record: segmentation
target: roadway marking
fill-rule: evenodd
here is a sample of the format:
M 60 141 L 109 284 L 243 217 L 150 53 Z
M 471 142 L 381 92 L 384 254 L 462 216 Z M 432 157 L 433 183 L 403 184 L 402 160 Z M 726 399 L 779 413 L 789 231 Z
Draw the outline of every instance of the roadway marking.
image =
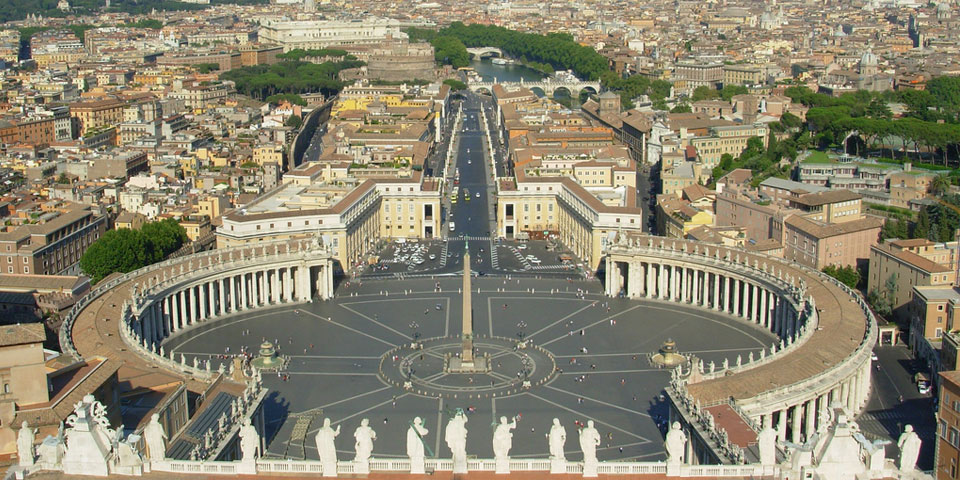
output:
M 314 410 L 321 409 L 336 405 L 342 403 L 354 400 L 372 394 L 385 390 L 392 388 L 388 386 L 382 388 L 370 391 L 365 393 L 359 394 L 330 403 L 299 412 L 289 414 L 288 417 L 301 415 L 310 412 Z
M 577 394 L 561 389 L 548 385 L 544 386 L 544 388 L 552 390 L 572 396 L 575 396 L 584 400 L 588 400 L 602 405 L 620 410 L 631 413 L 648 418 L 652 418 L 649 414 L 630 409 L 614 404 Z
M 328 322 L 353 332 L 372 339 L 382 343 L 391 347 L 391 348 L 397 345 L 394 343 L 388 342 L 373 335 L 361 331 L 332 320 L 332 318 L 325 318 L 319 315 L 309 312 L 305 311 L 306 314 L 314 317 Z
M 522 395 L 527 395 L 542 401 L 546 403 L 570 412 L 585 418 L 589 418 L 595 422 L 595 424 L 603 425 L 611 429 L 639 439 L 643 441 L 641 444 L 650 443 L 650 440 L 644 437 L 599 420 L 593 419 L 588 416 L 580 412 L 532 393 L 528 392 L 524 392 Z
M 580 330 L 585 330 L 593 327 L 602 323 L 608 322 L 613 319 L 619 316 L 629 312 L 636 309 L 642 305 L 636 305 L 625 310 L 612 315 L 608 316 L 597 321 L 587 325 Z M 569 337 L 569 332 L 568 334 L 564 334 L 552 340 L 539 344 L 542 347 L 563 339 Z

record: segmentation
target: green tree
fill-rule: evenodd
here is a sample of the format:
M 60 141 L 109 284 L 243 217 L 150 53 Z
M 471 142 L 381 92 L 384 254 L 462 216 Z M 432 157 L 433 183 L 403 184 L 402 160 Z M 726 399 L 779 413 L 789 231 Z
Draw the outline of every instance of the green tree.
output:
M 281 103 L 285 101 L 295 105 L 304 106 L 308 105 L 305 99 L 299 95 L 290 93 L 284 94 L 278 94 L 272 95 L 266 98 L 265 101 L 272 104 L 277 104 Z
M 143 266 L 152 260 L 152 250 L 141 231 L 125 229 L 107 231 L 100 239 L 91 244 L 84 253 L 80 260 L 80 267 L 83 272 L 90 276 L 94 283 L 115 272 L 127 273 Z
M 947 174 L 942 174 L 935 176 L 931 183 L 931 192 L 938 196 L 943 196 L 948 192 L 951 185 L 951 182 Z
M 847 286 L 853 289 L 857 288 L 861 278 L 860 273 L 852 266 L 844 266 L 842 267 L 834 265 L 829 265 L 823 269 L 823 272 L 835 278 Z
M 65 174 L 67 173 L 61 173 L 58 177 L 56 182 L 59 184 L 68 185 L 72 182 L 70 180 L 69 177 Z
M 749 93 L 748 89 L 746 87 L 738 85 L 725 85 L 720 91 L 720 97 L 725 101 L 729 102 L 733 97 L 737 95 L 741 95 Z
M 451 87 L 451 91 L 455 92 L 458 91 L 464 90 L 468 87 L 464 82 L 454 79 L 447 79 L 442 82 Z
M 146 238 L 151 247 L 150 251 L 152 258 L 149 263 L 156 262 L 162 260 L 172 253 L 179 249 L 188 239 L 185 229 L 174 219 L 170 218 L 160 221 L 147 223 L 141 227 L 141 231 Z
M 193 67 L 198 73 L 205 74 L 209 73 L 213 71 L 219 71 L 221 66 L 217 63 L 201 63 L 193 65 Z
M 706 86 L 698 86 L 693 92 L 691 97 L 691 101 L 695 102 L 705 100 L 711 100 L 715 99 L 720 98 L 720 92 L 716 90 Z
M 288 117 L 285 123 L 286 126 L 294 128 L 298 128 L 302 125 L 302 120 L 300 116 L 294 115 L 290 115 L 292 116 Z
M 692 111 L 691 106 L 686 103 L 679 103 L 674 107 L 670 109 L 670 113 L 691 113 Z

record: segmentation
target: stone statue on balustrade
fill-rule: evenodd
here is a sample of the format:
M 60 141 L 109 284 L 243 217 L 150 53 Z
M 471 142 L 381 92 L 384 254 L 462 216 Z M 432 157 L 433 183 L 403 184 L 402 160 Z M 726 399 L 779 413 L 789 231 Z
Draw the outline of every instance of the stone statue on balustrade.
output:
M 154 462 L 163 461 L 165 457 L 166 447 L 165 441 L 168 439 L 163 426 L 159 421 L 159 413 L 152 414 L 150 422 L 145 426 L 142 433 L 147 449 L 147 457 L 149 461 Z
M 916 464 L 921 444 L 919 436 L 915 433 L 912 425 L 907 424 L 898 440 L 897 445 L 900 450 L 899 462 L 898 466 L 901 472 L 910 472 L 916 469 Z
M 260 437 L 255 427 L 253 426 L 249 417 L 245 417 L 239 432 L 241 453 L 243 462 L 248 462 L 255 461 L 258 456 L 260 448 Z
M 776 447 L 778 435 L 777 430 L 776 430 L 769 426 L 765 426 L 759 433 L 757 438 L 759 453 L 759 462 L 763 465 L 772 465 L 776 464 Z
M 667 461 L 668 465 L 676 465 L 683 464 L 684 460 L 687 438 L 679 422 L 674 422 L 666 436 L 665 443 L 665 447 L 667 455 Z
M 462 410 L 458 410 L 456 413 L 448 422 L 445 433 L 445 440 L 452 453 L 453 463 L 453 473 L 467 473 L 466 446 L 467 429 L 464 427 L 467 422 L 467 418 Z
M 23 467 L 33 466 L 35 461 L 34 448 L 36 429 L 30 428 L 27 421 L 23 421 L 17 439 L 17 444 L 18 464 Z
M 376 433 L 369 425 L 369 419 L 365 418 L 361 420 L 361 425 L 356 429 L 354 434 L 355 440 L 355 447 L 356 455 L 354 461 L 354 473 L 369 473 L 369 460 L 372 454 L 374 440 L 377 438 Z
M 329 418 L 325 418 L 323 422 L 323 426 L 319 429 L 315 437 L 322 468 L 323 475 L 329 477 L 335 477 L 337 474 L 337 461 L 335 439 L 340 434 L 340 425 L 335 429 L 331 427 L 331 422 Z
M 547 436 L 548 440 L 551 464 L 551 473 L 566 473 L 566 462 L 564 448 L 566 440 L 566 431 L 558 419 L 554 417 L 552 426 Z
M 509 422 L 506 416 L 500 416 L 500 422 L 496 427 L 494 432 L 492 445 L 495 457 L 497 473 L 509 473 L 509 452 L 512 447 L 512 439 L 513 433 L 510 431 L 516 428 L 516 418 Z
M 416 416 L 407 432 L 406 445 L 407 454 L 411 462 L 411 474 L 425 474 L 424 438 L 430 431 L 422 426 L 422 419 Z
M 597 447 L 601 442 L 601 437 L 598 431 L 594 426 L 594 420 L 588 420 L 587 426 L 581 429 L 579 433 L 579 443 L 584 456 L 583 477 L 596 477 L 598 462 L 596 454 Z
M 66 449 L 64 433 L 64 425 L 61 421 L 56 437 L 49 435 L 43 440 L 38 448 L 38 458 L 37 462 L 42 469 L 53 470 L 58 470 L 62 468 L 62 462 Z

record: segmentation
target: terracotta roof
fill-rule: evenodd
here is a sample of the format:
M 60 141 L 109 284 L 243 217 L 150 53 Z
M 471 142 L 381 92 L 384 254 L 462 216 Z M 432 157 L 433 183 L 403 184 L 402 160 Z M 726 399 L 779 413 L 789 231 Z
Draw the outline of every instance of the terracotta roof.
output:
M 45 341 L 46 337 L 44 326 L 42 323 L 27 323 L 25 324 L 20 324 L 0 326 L 0 346 L 8 346 L 33 343 L 37 343 Z
M 877 229 L 881 228 L 883 223 L 883 219 L 868 216 L 861 219 L 838 223 L 826 224 L 815 222 L 799 215 L 794 215 L 784 220 L 786 224 L 796 229 L 819 239 L 827 238 L 876 228 Z
M 894 248 L 890 245 L 885 243 L 876 245 L 872 248 L 880 252 L 896 258 L 903 262 L 923 271 L 930 273 L 947 273 L 951 272 L 951 268 L 937 263 L 912 252 L 905 250 L 901 250 Z

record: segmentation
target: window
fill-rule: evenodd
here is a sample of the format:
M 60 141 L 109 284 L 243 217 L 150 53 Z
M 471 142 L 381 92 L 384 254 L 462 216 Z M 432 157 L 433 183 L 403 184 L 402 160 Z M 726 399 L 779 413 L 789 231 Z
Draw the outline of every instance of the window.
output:
M 960 446 L 960 430 L 954 427 L 950 427 L 947 439 L 950 444 L 956 447 Z

